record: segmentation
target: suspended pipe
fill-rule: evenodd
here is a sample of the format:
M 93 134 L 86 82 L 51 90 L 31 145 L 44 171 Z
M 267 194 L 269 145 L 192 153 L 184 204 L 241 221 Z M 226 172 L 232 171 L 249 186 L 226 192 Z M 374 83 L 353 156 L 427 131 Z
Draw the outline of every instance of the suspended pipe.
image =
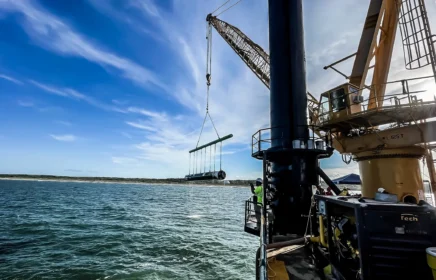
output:
M 206 180 L 211 180 L 215 179 L 219 180 L 223 180 L 226 178 L 226 174 L 225 171 L 221 170 L 220 171 L 208 172 L 193 174 L 185 176 L 185 179 L 189 181 Z
M 305 243 L 306 241 L 307 240 L 303 237 L 302 237 L 300 238 L 299 238 L 287 241 L 274 243 L 267 244 L 266 248 L 269 249 L 278 249 L 289 246 L 294 245 L 300 245 Z

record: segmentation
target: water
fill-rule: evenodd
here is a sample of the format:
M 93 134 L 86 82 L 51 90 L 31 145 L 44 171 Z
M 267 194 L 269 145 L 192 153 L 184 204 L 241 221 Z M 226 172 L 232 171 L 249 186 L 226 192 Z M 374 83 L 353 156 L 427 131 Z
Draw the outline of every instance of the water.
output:
M 243 232 L 244 214 L 244 202 L 250 195 L 249 188 L 115 184 L 25 181 L 0 181 L 0 279 L 7 279 L 254 279 L 254 260 L 258 239 Z

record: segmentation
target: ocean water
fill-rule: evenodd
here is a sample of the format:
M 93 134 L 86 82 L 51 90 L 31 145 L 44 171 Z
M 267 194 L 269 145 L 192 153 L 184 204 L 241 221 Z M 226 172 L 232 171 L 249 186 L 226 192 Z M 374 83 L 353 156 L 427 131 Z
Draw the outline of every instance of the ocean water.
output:
M 254 279 L 255 270 L 254 263 L 256 249 L 259 243 L 257 238 L 243 232 L 244 214 L 244 202 L 250 195 L 249 188 L 225 187 L 118 184 L 0 180 L 0 279 Z

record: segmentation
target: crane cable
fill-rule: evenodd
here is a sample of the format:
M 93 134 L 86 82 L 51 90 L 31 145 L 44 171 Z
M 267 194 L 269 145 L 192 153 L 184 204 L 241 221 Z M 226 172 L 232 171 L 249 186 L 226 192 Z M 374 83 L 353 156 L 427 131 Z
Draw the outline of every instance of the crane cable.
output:
M 240 0 L 238 1 L 226 9 L 222 11 L 215 15 L 214 16 L 216 17 L 222 14 L 235 6 L 243 0 Z M 226 1 L 220 6 L 211 13 L 212 14 L 213 14 L 219 10 L 223 7 L 228 3 L 231 1 L 229 0 Z
M 207 28 L 207 48 L 206 71 L 207 93 L 206 108 L 206 112 L 201 129 L 199 137 L 197 143 L 196 147 L 198 147 L 207 117 L 210 119 L 218 138 L 220 137 L 214 123 L 212 118 L 209 112 L 209 100 L 211 80 L 211 76 L 212 54 L 212 27 L 211 23 L 208 23 Z M 235 6 L 243 0 L 240 0 L 235 3 L 226 9 L 220 12 L 214 16 L 218 16 L 222 14 Z M 221 5 L 210 14 L 213 14 L 218 11 L 231 1 L 227 0 Z M 221 143 L 220 158 L 220 169 L 221 167 L 222 145 Z
M 240 0 L 238 1 L 234 4 L 225 10 L 214 16 L 218 16 L 222 14 L 230 9 L 242 1 L 243 0 Z
M 228 0 L 225 2 L 211 13 L 212 14 L 219 10 L 220 9 L 229 2 L 231 1 L 229 0 Z
M 212 118 L 209 112 L 209 98 L 210 94 L 211 76 L 212 54 L 212 28 L 211 24 L 207 24 L 207 49 L 206 70 L 206 75 L 207 93 L 206 108 L 206 112 L 201 129 L 199 137 L 197 142 L 197 146 L 195 147 L 198 147 L 204 127 L 208 115 L 211 122 L 216 133 L 218 138 L 220 138 L 220 137 L 214 123 Z
M 197 143 L 197 147 L 198 147 L 207 117 L 210 119 L 218 138 L 220 137 L 214 123 L 212 118 L 209 112 L 209 100 L 211 80 L 212 53 L 212 26 L 210 21 L 207 26 L 207 36 L 206 34 L 207 42 L 207 48 L 206 71 L 207 93 L 206 111 L 199 137 Z M 242 1 L 240 0 L 235 3 L 226 9 L 214 16 L 220 15 L 227 11 Z M 225 6 L 231 0 L 227 0 L 210 14 L 213 14 Z

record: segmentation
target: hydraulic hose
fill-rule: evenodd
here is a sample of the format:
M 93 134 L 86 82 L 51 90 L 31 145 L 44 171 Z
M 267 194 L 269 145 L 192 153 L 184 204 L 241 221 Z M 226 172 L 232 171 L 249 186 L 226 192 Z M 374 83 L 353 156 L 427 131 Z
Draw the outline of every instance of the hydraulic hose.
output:
M 267 244 L 267 249 L 277 249 L 282 248 L 287 246 L 296 245 L 300 245 L 305 243 L 306 241 L 307 240 L 303 237 L 302 237 L 300 238 L 299 238 L 287 241 L 274 243 Z

